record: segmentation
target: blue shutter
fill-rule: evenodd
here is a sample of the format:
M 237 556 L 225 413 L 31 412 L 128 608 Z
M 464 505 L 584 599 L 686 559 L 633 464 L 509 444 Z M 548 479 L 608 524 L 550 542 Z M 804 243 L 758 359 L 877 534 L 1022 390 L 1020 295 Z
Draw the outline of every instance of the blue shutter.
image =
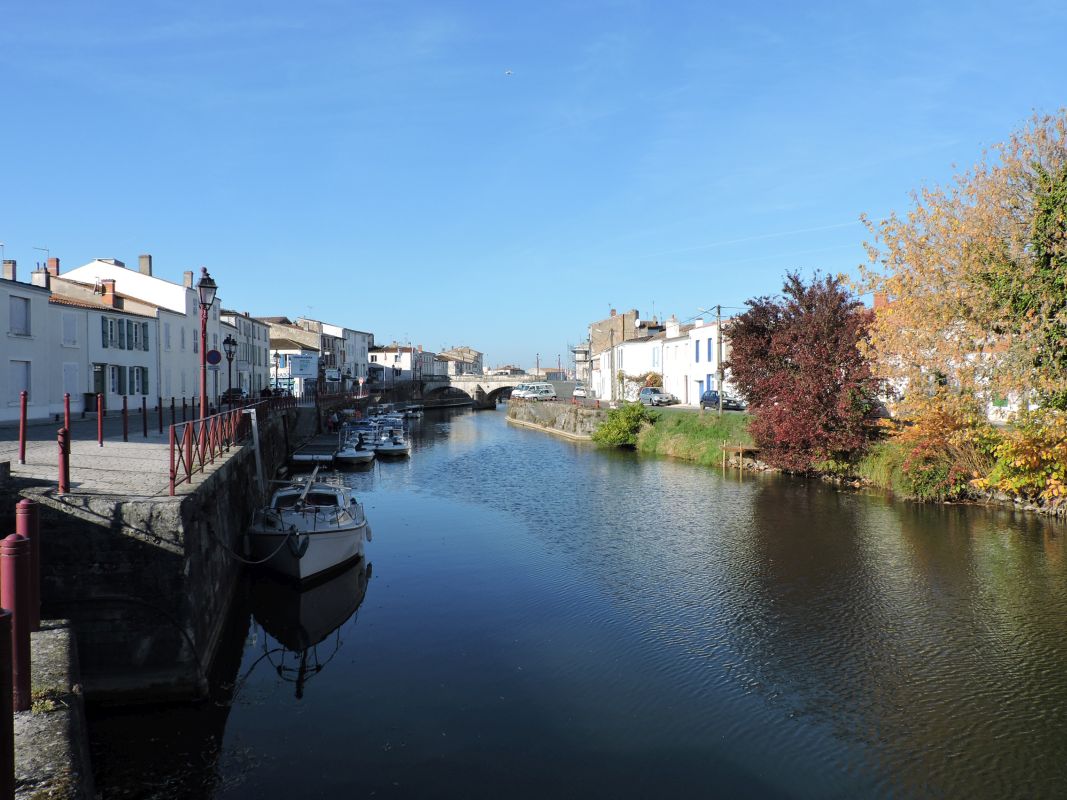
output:
M 149 327 L 148 323 L 141 323 L 141 337 L 143 350 L 148 351 L 150 350 L 149 343 Z
M 108 321 L 106 317 L 101 317 L 102 327 L 102 347 L 106 349 L 109 345 L 108 326 Z
M 125 326 L 124 321 L 120 319 L 117 321 L 118 333 L 118 344 L 120 349 L 126 349 Z

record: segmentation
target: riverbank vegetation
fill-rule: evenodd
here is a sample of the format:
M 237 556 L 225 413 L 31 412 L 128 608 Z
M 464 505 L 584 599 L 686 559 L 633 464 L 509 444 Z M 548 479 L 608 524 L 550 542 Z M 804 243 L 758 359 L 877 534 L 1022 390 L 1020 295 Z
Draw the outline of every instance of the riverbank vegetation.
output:
M 641 428 L 636 438 L 636 448 L 640 453 L 667 456 L 688 460 L 706 466 L 716 466 L 721 463 L 723 442 L 733 445 L 740 444 L 752 446 L 752 439 L 748 431 L 749 415 L 738 413 L 727 413 L 720 416 L 715 413 L 675 409 L 658 412 L 654 423 Z

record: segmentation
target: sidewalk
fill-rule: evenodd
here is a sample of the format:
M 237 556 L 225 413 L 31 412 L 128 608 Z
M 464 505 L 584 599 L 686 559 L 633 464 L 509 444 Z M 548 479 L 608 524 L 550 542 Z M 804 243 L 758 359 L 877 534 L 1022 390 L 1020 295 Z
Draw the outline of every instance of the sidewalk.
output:
M 163 434 L 159 433 L 158 417 L 151 409 L 148 414 L 148 438 L 144 437 L 141 413 L 129 414 L 129 442 L 123 442 L 121 412 L 110 412 L 104 419 L 104 444 L 101 448 L 97 441 L 97 421 L 94 413 L 84 419 L 71 417 L 70 489 L 72 494 L 124 495 L 132 498 L 169 496 L 169 409 L 165 412 Z M 10 461 L 12 478 L 58 485 L 58 454 L 57 433 L 63 422 L 34 420 L 27 427 L 26 464 L 18 464 L 18 423 L 0 425 L 0 461 Z

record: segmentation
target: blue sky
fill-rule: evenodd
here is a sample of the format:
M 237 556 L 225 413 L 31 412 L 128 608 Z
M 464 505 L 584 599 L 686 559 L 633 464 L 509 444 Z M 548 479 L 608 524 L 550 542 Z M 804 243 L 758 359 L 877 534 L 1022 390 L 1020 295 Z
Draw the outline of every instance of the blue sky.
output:
M 1053 112 L 1065 105 L 1067 6 L 1061 3 L 952 3 L 468 2 L 268 2 L 250 3 L 6 3 L 0 33 L 0 238 L 24 277 L 45 246 L 69 268 L 97 257 L 118 257 L 135 266 L 138 253 L 153 253 L 156 274 L 179 281 L 182 270 L 208 266 L 227 305 L 259 315 L 308 315 L 434 349 L 464 343 L 484 351 L 491 364 L 554 361 L 611 307 L 688 319 L 714 304 L 739 307 L 750 297 L 778 292 L 785 270 L 852 272 L 863 261 L 861 212 L 877 218 L 908 207 L 910 190 L 947 180 L 1038 111 Z

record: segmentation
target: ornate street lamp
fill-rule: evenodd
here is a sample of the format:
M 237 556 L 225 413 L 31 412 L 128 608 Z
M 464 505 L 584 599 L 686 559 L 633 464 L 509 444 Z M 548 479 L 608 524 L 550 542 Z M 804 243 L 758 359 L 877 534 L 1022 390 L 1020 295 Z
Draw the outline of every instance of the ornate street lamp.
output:
M 202 267 L 202 275 L 196 286 L 199 297 L 200 318 L 201 322 L 200 385 L 201 421 L 207 417 L 207 363 L 206 359 L 207 351 L 207 323 L 209 310 L 213 304 L 217 290 L 217 285 L 208 272 L 206 267 Z
M 232 362 L 235 355 L 238 343 L 236 339 L 233 338 L 231 334 L 227 334 L 223 341 L 224 352 L 228 363 L 228 393 L 231 410 L 233 406 L 234 397 L 232 391 Z

